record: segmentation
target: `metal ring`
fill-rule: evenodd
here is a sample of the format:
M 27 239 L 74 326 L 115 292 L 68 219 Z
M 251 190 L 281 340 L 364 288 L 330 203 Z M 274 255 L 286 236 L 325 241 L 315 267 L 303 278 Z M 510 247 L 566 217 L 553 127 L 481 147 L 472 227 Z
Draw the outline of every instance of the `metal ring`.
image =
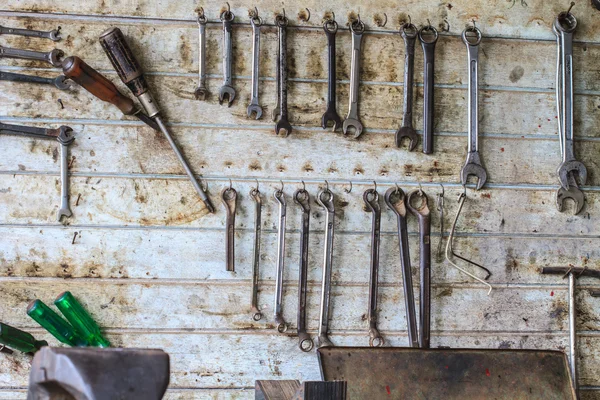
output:
M 302 340 L 299 345 L 300 349 L 304 352 L 310 352 L 314 347 L 314 343 L 312 339 L 308 338 L 303 340 Z M 308 346 L 305 345 L 305 343 L 308 343 Z
M 200 9 L 198 13 L 197 22 L 202 25 L 207 23 L 207 18 L 204 11 L 203 7 L 200 7 Z
M 257 312 L 253 314 L 253 319 L 254 321 L 258 321 L 262 319 L 263 314 L 261 312 Z
M 370 347 L 382 347 L 384 344 L 384 340 L 382 337 L 378 337 L 372 338 L 372 336 L 369 340 L 369 343 Z
M 365 23 L 360 20 L 360 16 L 358 13 L 358 19 L 353 21 L 350 25 L 350 29 L 352 33 L 360 34 L 364 33 L 365 29 Z
M 429 44 L 436 43 L 438 39 L 439 35 L 437 30 L 429 23 L 429 25 L 425 26 L 420 29 L 419 28 L 418 35 L 419 39 L 422 43 Z M 433 36 L 433 40 L 428 41 L 424 39 L 423 33 L 425 32 L 433 32 L 434 38 Z
M 280 333 L 285 333 L 288 329 L 288 325 L 285 323 L 280 323 L 277 327 L 277 331 Z
M 234 14 L 230 11 L 223 11 L 220 16 L 220 20 L 223 21 L 233 21 L 234 17 Z
M 331 33 L 336 33 L 338 29 L 338 25 L 336 21 L 334 20 L 329 19 L 325 21 L 323 25 L 325 31 Z
M 283 14 L 278 14 L 275 20 L 275 21 L 278 26 L 283 27 L 287 26 L 289 22 L 288 18 L 287 18 L 285 13 L 285 9 L 283 7 Z
M 418 36 L 418 32 L 419 32 L 418 28 L 413 24 L 409 22 L 402 25 L 401 30 L 402 35 L 403 35 L 409 38 L 413 38 Z
M 471 27 L 467 27 L 462 33 L 462 39 L 464 43 L 470 46 L 478 46 L 480 43 L 482 38 L 482 34 L 480 30 L 474 25 Z M 468 38 L 466 34 L 468 33 L 466 32 L 475 32 L 476 34 L 476 40 L 475 42 L 471 42 Z

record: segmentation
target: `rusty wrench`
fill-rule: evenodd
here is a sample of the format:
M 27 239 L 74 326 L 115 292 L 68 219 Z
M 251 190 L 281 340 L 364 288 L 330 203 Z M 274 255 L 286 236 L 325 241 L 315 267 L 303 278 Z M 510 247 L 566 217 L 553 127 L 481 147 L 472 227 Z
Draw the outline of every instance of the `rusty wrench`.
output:
M 197 21 L 199 29 L 199 82 L 197 87 L 194 93 L 196 100 L 205 100 L 207 95 L 206 80 L 206 29 L 207 19 L 202 8 L 197 18 Z
M 71 87 L 68 80 L 64 75 L 60 75 L 54 78 L 49 78 L 32 75 L 28 75 L 15 73 L 7 72 L 0 71 L 0 80 L 17 82 L 34 83 L 52 85 L 61 90 L 65 90 Z
M 319 192 L 317 198 L 318 204 L 326 210 L 326 218 L 324 256 L 322 280 L 321 298 L 320 321 L 317 343 L 317 347 L 334 346 L 328 337 L 331 294 L 331 282 L 333 255 L 334 230 L 335 218 L 334 196 L 328 187 Z
M 423 130 L 422 145 L 424 154 L 429 154 L 433 153 L 434 108 L 434 69 L 435 47 L 438 37 L 438 32 L 431 24 L 420 29 L 418 34 L 424 54 L 424 93 Z M 429 33 L 433 34 L 432 38 Z
M 232 23 L 235 15 L 230 11 L 225 11 L 219 16 L 223 24 L 223 54 L 222 58 L 223 64 L 223 73 L 224 77 L 223 84 L 220 90 L 219 97 L 219 103 L 222 105 L 226 96 L 228 97 L 228 107 L 231 107 L 235 97 L 236 92 L 232 85 L 233 52 L 232 43 Z
M 40 52 L 28 50 L 21 49 L 11 48 L 0 46 L 0 58 L 7 57 L 5 58 L 23 59 L 39 61 L 43 61 L 49 63 L 53 66 L 59 68 L 62 66 L 62 59 L 64 56 L 64 52 L 59 49 L 54 49 L 48 52 Z
M 303 188 L 297 190 L 294 194 L 294 201 L 302 208 L 302 223 L 300 243 L 299 287 L 298 288 L 298 304 L 297 329 L 300 349 L 305 352 L 309 352 L 313 349 L 314 345 L 313 341 L 306 330 L 306 307 L 308 264 L 309 242 L 310 212 L 310 196 L 307 190 Z
M 416 26 L 411 23 L 406 23 L 401 27 L 401 32 L 405 45 L 404 83 L 404 91 L 403 120 L 402 125 L 397 131 L 395 135 L 395 142 L 397 147 L 401 147 L 401 142 L 404 137 L 409 138 L 409 151 L 413 151 L 418 142 L 418 136 L 413 126 L 413 103 L 414 81 L 414 67 L 415 45 L 418 34 L 418 30 Z
M 380 243 L 381 209 L 379 202 L 379 195 L 376 189 L 367 189 L 362 196 L 368 211 L 372 213 L 371 251 L 370 258 L 370 272 L 369 295 L 368 317 L 369 327 L 369 345 L 372 347 L 379 347 L 384 345 L 385 341 L 377 328 L 378 316 L 377 304 L 378 296 L 378 280 Z
M 359 119 L 358 112 L 359 91 L 360 83 L 361 46 L 362 38 L 366 26 L 360 19 L 358 19 L 350 24 L 350 28 L 352 35 L 352 46 L 351 69 L 349 103 L 349 110 L 346 118 L 343 123 L 342 130 L 344 135 L 348 134 L 350 128 L 354 128 L 354 133 L 353 137 L 356 139 L 362 134 L 363 126 Z
M 254 200 L 255 208 L 254 235 L 253 263 L 252 266 L 252 286 L 251 309 L 255 321 L 262 319 L 262 314 L 258 306 L 258 290 L 259 276 L 260 254 L 261 226 L 261 208 L 262 204 L 260 191 L 258 189 L 258 182 L 257 187 L 250 190 L 250 197 Z
M 56 42 L 61 40 L 60 33 L 60 26 L 56 29 L 49 31 L 43 31 L 8 27 L 0 26 L 0 35 L 4 34 L 13 35 L 41 38 L 45 38 Z
M 264 21 L 257 15 L 255 15 L 250 18 L 250 22 L 252 27 L 252 36 L 253 40 L 252 55 L 252 95 L 250 104 L 247 108 L 247 115 L 249 119 L 254 112 L 256 121 L 262 117 L 263 111 L 259 103 L 259 71 L 260 49 L 260 27 Z
M 226 210 L 226 238 L 225 242 L 226 250 L 226 271 L 235 272 L 235 218 L 237 202 L 237 194 L 236 190 L 232 188 L 230 182 L 230 186 L 224 189 L 221 194 L 222 202 Z
M 283 299 L 283 275 L 284 269 L 285 247 L 286 212 L 286 200 L 282 189 L 275 190 L 274 197 L 279 206 L 278 240 L 277 266 L 276 279 L 275 298 L 274 317 L 278 332 L 283 333 L 287 331 L 288 326 L 283 317 L 282 305 Z
M 278 78 L 279 88 L 279 117 L 275 127 L 275 132 L 278 136 L 282 132 L 282 136 L 287 137 L 292 131 L 292 127 L 288 120 L 287 87 L 288 70 L 287 65 L 287 34 L 288 18 L 284 15 L 280 15 L 276 18 L 276 22 L 278 29 L 278 34 L 279 54 L 278 58 L 279 62 L 279 66 L 278 70 L 279 74 Z
M 338 29 L 338 25 L 336 21 L 332 19 L 328 19 L 323 25 L 323 28 L 327 37 L 328 45 L 328 93 L 327 108 L 322 117 L 322 128 L 326 130 L 330 122 L 332 124 L 332 131 L 336 131 L 342 124 L 341 118 L 337 112 L 336 107 L 336 34 Z

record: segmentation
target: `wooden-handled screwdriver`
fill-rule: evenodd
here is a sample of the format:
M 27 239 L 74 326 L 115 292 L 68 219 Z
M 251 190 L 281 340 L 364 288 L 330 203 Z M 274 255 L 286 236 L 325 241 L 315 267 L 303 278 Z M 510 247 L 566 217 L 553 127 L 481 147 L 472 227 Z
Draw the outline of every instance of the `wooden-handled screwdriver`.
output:
M 138 99 L 145 109 L 147 113 L 157 124 L 172 148 L 191 181 L 198 194 L 204 202 L 209 212 L 214 212 L 214 208 L 210 200 L 197 181 L 187 162 L 164 124 L 159 114 L 158 106 L 149 91 L 149 88 L 142 69 L 125 40 L 124 36 L 119 28 L 111 28 L 100 35 L 100 42 L 120 78 Z

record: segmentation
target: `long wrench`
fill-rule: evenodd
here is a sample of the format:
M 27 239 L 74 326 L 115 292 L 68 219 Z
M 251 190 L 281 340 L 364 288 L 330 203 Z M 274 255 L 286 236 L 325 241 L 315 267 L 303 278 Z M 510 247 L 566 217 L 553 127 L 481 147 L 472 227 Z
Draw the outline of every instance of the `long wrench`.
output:
M 478 59 L 479 47 L 482 37 L 481 31 L 474 26 L 465 29 L 462 34 L 462 39 L 467 48 L 468 54 L 468 66 L 469 70 L 468 74 L 469 78 L 468 87 L 468 152 L 466 161 L 461 170 L 461 181 L 463 185 L 467 185 L 468 175 L 474 175 L 478 179 L 476 187 L 477 190 L 481 189 L 484 185 L 487 179 L 487 173 L 481 162 L 478 150 Z M 476 33 L 475 40 L 471 41 L 473 37 L 466 35 L 472 32 Z
M 223 23 L 223 54 L 222 58 L 223 62 L 223 73 L 224 77 L 223 84 L 220 90 L 219 97 L 219 103 L 223 104 L 226 95 L 228 98 L 228 107 L 231 107 L 236 94 L 236 92 L 232 85 L 233 52 L 232 41 L 232 23 L 235 15 L 230 11 L 226 11 L 221 14 L 220 18 Z
M 253 253 L 252 276 L 252 287 L 251 310 L 253 314 L 253 318 L 256 322 L 262 319 L 262 314 L 258 306 L 258 290 L 259 276 L 260 254 L 261 226 L 261 208 L 262 204 L 261 199 L 261 194 L 258 188 L 258 183 L 256 188 L 251 189 L 250 194 L 251 198 L 254 200 L 255 208 L 254 233 L 254 246 Z
M 194 93 L 197 100 L 205 100 L 207 95 L 206 80 L 206 29 L 207 19 L 202 9 L 197 18 L 197 21 L 199 29 L 199 82 L 197 87 Z
M 342 124 L 341 118 L 337 112 L 336 95 L 336 34 L 338 29 L 338 25 L 336 21 L 332 19 L 328 19 L 323 25 L 323 28 L 327 37 L 328 43 L 328 93 L 327 108 L 322 117 L 322 128 L 326 130 L 330 122 L 332 124 L 332 131 L 336 131 Z
M 247 108 L 247 115 L 249 119 L 255 113 L 255 119 L 257 120 L 262 117 L 263 111 L 259 103 L 259 71 L 260 49 L 260 27 L 264 21 L 258 15 L 254 15 L 250 20 L 252 28 L 253 47 L 252 48 L 252 95 L 250 104 Z
M 281 132 L 283 137 L 287 137 L 292 131 L 292 127 L 288 119 L 287 90 L 288 90 L 287 85 L 288 72 L 287 63 L 287 32 L 288 18 L 281 15 L 277 17 L 276 22 L 278 29 L 279 57 L 278 55 L 279 65 L 278 71 L 279 73 L 279 117 L 275 127 L 275 132 L 278 136 Z
M 41 38 L 45 38 L 56 42 L 61 40 L 60 33 L 60 26 L 56 29 L 49 31 L 43 31 L 8 27 L 0 26 L 0 35 L 4 34 L 13 35 Z
M 376 189 L 367 189 L 363 195 L 363 199 L 369 212 L 372 213 L 371 251 L 370 260 L 370 272 L 369 295 L 368 315 L 369 329 L 369 345 L 372 347 L 379 347 L 384 345 L 385 341 L 381 335 L 377 327 L 378 317 L 377 303 L 378 297 L 378 279 L 379 261 L 380 239 L 381 213 L 381 208 L 379 202 L 379 195 Z
M 64 75 L 60 75 L 54 78 L 49 78 L 32 75 L 21 74 L 8 72 L 4 72 L 0 71 L 0 80 L 7 81 L 30 83 L 44 84 L 48 85 L 52 85 L 61 90 L 65 90 L 70 88 L 70 84 L 68 83 L 67 79 Z
M 335 218 L 334 195 L 328 188 L 322 190 L 318 193 L 317 200 L 318 204 L 325 209 L 326 213 L 325 243 L 324 250 L 324 258 L 322 280 L 321 298 L 320 321 L 318 333 L 317 346 L 320 348 L 326 346 L 334 346 L 328 337 L 331 294 L 331 280 L 332 272 L 333 252 L 334 230 Z
M 294 194 L 294 202 L 300 206 L 302 210 L 302 222 L 300 246 L 299 284 L 298 291 L 298 305 L 297 328 L 299 343 L 299 347 L 302 351 L 307 352 L 311 351 L 314 346 L 312 339 L 306 330 L 306 309 L 307 287 L 308 264 L 309 242 L 310 212 L 310 196 L 307 190 L 303 188 L 297 190 Z
M 284 269 L 285 247 L 286 212 L 286 200 L 282 189 L 277 189 L 273 195 L 279 206 L 278 240 L 277 266 L 276 279 L 275 297 L 274 318 L 277 330 L 279 333 L 283 333 L 287 331 L 288 325 L 283 317 L 282 303 L 283 301 L 283 275 Z
M 226 238 L 225 242 L 226 250 L 226 270 L 231 272 L 235 271 L 235 247 L 234 243 L 235 239 L 235 219 L 237 200 L 237 191 L 230 186 L 224 189 L 221 194 L 222 202 L 226 210 Z
M 53 66 L 58 68 L 62 66 L 62 59 L 64 56 L 64 52 L 59 49 L 54 49 L 48 52 L 41 52 L 21 49 L 11 48 L 0 46 L 0 58 L 26 59 L 29 60 L 41 61 L 49 63 Z
M 424 154 L 429 154 L 433 153 L 433 140 L 434 118 L 434 68 L 435 46 L 438 39 L 438 32 L 431 24 L 420 29 L 418 34 L 424 54 L 424 91 L 423 132 L 422 145 Z M 432 38 L 429 33 L 434 33 Z
M 365 30 L 365 24 L 359 19 L 350 24 L 350 28 L 352 35 L 352 47 L 351 70 L 350 84 L 349 103 L 349 110 L 346 118 L 343 123 L 342 130 L 344 135 L 348 134 L 350 128 L 354 128 L 354 138 L 357 138 L 362 134 L 363 126 L 359 119 L 358 112 L 359 91 L 360 81 L 360 70 L 361 48 L 362 36 Z
M 413 126 L 413 104 L 414 82 L 414 69 L 415 47 L 416 39 L 418 35 L 418 30 L 416 26 L 411 23 L 406 23 L 401 27 L 401 32 L 405 45 L 404 80 L 404 91 L 403 95 L 404 99 L 403 106 L 403 119 L 402 126 L 395 132 L 395 143 L 397 147 L 401 146 L 402 138 L 409 138 L 409 151 L 413 151 L 418 142 L 418 136 Z

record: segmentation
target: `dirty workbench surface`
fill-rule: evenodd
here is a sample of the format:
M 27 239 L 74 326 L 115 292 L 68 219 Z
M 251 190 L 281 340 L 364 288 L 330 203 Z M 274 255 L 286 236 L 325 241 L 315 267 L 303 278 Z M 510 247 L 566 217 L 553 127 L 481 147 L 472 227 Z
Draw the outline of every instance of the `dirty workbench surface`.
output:
M 466 50 L 458 35 L 473 18 L 483 33 L 480 61 L 480 144 L 490 183 L 480 192 L 471 191 L 457 229 L 456 249 L 492 269 L 493 294 L 434 258 L 432 298 L 432 346 L 491 348 L 565 349 L 568 341 L 567 281 L 539 274 L 539 267 L 569 263 L 600 269 L 599 223 L 600 179 L 600 12 L 581 0 L 572 11 L 580 22 L 575 38 L 575 118 L 576 152 L 589 170 L 586 210 L 578 216 L 557 212 L 554 204 L 559 156 L 554 90 L 556 47 L 551 22 L 569 2 L 548 0 L 466 2 L 406 1 L 399 11 L 397 2 L 364 0 L 351 5 L 345 1 L 289 1 L 284 5 L 291 24 L 288 36 L 290 77 L 289 106 L 294 132 L 287 138 L 275 137 L 271 121 L 246 119 L 246 107 L 250 99 L 251 41 L 247 10 L 256 5 L 269 24 L 282 5 L 276 0 L 231 2 L 238 24 L 234 26 L 234 85 L 239 93 L 232 109 L 219 106 L 216 94 L 221 83 L 221 25 L 212 22 L 207 28 L 209 100 L 194 101 L 198 64 L 195 7 L 203 6 L 210 20 L 216 22 L 223 4 L 216 2 L 142 1 L 58 1 L 9 0 L 0 5 L 0 25 L 47 30 L 61 26 L 64 39 L 55 46 L 78 56 L 123 87 L 96 39 L 109 26 L 120 26 L 148 72 L 149 84 L 193 169 L 204 176 L 218 213 L 207 214 L 165 140 L 145 126 L 79 88 L 66 92 L 25 84 L 0 82 L 0 120 L 6 122 L 73 127 L 77 139 L 71 147 L 71 202 L 74 215 L 64 227 L 54 221 L 60 194 L 58 149 L 55 143 L 0 136 L 0 320 L 57 343 L 26 317 L 25 308 L 35 297 L 50 302 L 60 291 L 71 290 L 93 314 L 115 346 L 164 348 L 172 357 L 170 399 L 252 399 L 254 379 L 319 379 L 316 356 L 298 351 L 296 337 L 275 334 L 271 315 L 275 273 L 277 209 L 271 195 L 282 179 L 288 203 L 284 312 L 287 321 L 296 321 L 300 212 L 290 199 L 302 179 L 313 196 L 326 179 L 335 194 L 337 208 L 333 276 L 332 340 L 339 345 L 367 345 L 370 213 L 365 212 L 361 194 L 375 180 L 383 191 L 395 182 L 408 190 L 421 182 L 435 210 L 435 195 L 443 182 L 446 194 L 445 227 L 449 227 L 457 208 L 458 176 L 466 151 Z M 393 147 L 393 134 L 401 122 L 404 45 L 397 29 L 408 13 L 416 24 L 431 23 L 445 29 L 436 48 L 435 153 L 430 156 Z M 358 142 L 319 128 L 327 97 L 327 52 L 321 17 L 332 9 L 343 27 L 348 17 L 360 11 L 369 31 L 364 37 L 360 113 L 366 130 Z M 383 206 L 380 281 L 380 327 L 389 345 L 408 344 L 394 215 Z M 579 291 L 580 382 L 583 399 L 600 399 L 600 299 Z M 264 199 L 259 301 L 267 318 L 255 323 L 249 313 L 254 209 L 248 193 L 258 179 Z M 312 202 L 308 313 L 310 333 L 317 331 L 325 214 Z M 231 178 L 239 197 L 236 233 L 236 273 L 225 272 L 225 214 L 218 197 Z M 261 45 L 261 99 L 269 116 L 275 101 L 276 30 L 265 25 Z M 25 398 L 29 358 L 0 356 L 0 399 Z M 341 29 L 337 37 L 338 113 L 346 116 L 350 62 L 350 35 Z M 57 73 L 36 61 L 0 60 L 0 70 L 53 76 Z M 48 41 L 1 35 L 0 45 L 48 51 L 56 44 Z M 416 49 L 415 127 L 422 127 L 422 50 Z M 416 225 L 411 218 L 409 225 L 414 266 L 418 259 Z M 439 213 L 433 212 L 433 250 L 439 239 Z M 596 282 L 582 278 L 580 288 L 600 287 Z M 375 25 L 385 12 L 389 20 L 383 29 Z M 310 8 L 311 20 L 301 22 L 304 6 Z

